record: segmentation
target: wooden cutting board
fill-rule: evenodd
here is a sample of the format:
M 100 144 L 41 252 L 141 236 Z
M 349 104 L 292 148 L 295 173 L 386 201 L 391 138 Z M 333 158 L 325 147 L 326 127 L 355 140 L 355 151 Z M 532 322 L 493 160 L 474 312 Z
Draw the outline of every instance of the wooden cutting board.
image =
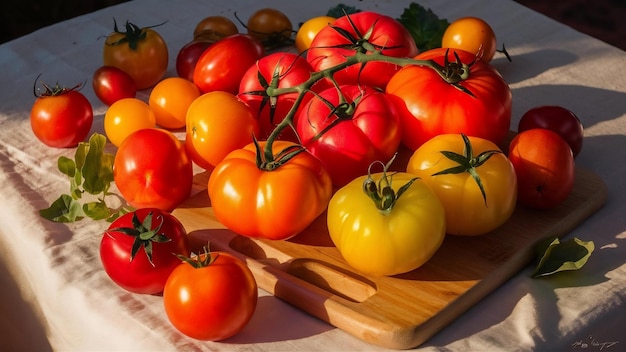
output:
M 256 240 L 234 234 L 216 220 L 206 191 L 199 192 L 173 212 L 181 220 L 197 249 L 210 241 L 211 249 L 231 252 L 247 263 L 261 288 L 281 299 L 367 342 L 388 348 L 401 349 L 413 348 L 423 343 L 531 262 L 534 257 L 534 243 L 550 236 L 564 236 L 600 208 L 605 202 L 608 192 L 605 184 L 596 174 L 579 168 L 576 172 L 575 187 L 568 199 L 558 207 L 549 211 L 539 211 L 518 207 L 510 220 L 494 232 L 478 237 L 465 237 L 447 236 L 442 246 L 430 261 L 412 272 L 392 277 L 368 277 L 355 272 L 343 259 L 328 236 L 324 213 L 304 232 L 287 241 Z M 196 175 L 195 184 L 206 187 L 208 174 Z M 404 160 L 408 160 L 405 154 L 397 160 Z

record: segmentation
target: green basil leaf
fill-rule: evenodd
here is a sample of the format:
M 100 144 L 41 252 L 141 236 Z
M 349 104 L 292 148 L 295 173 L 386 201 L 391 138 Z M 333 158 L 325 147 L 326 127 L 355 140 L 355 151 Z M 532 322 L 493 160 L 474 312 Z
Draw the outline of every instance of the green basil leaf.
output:
M 427 9 L 416 3 L 411 3 L 397 20 L 407 29 L 413 38 L 419 50 L 422 51 L 440 47 L 443 35 L 450 23 L 445 19 L 440 19 L 431 9 Z
M 82 219 L 85 215 L 80 204 L 69 195 L 64 194 L 52 203 L 50 207 L 39 211 L 40 215 L 41 216 L 51 221 L 63 223 L 73 222 Z
M 89 145 L 84 164 L 81 170 L 84 178 L 83 186 L 85 191 L 91 194 L 99 194 L 108 189 L 112 175 L 112 162 L 109 162 L 109 158 L 105 157 L 104 148 L 106 144 L 106 137 L 96 133 L 91 136 L 89 140 Z
M 104 202 L 100 201 L 98 202 L 90 202 L 83 205 L 83 211 L 85 215 L 95 220 L 99 220 L 106 219 L 110 216 L 111 211 Z
M 577 238 L 570 239 L 560 243 L 559 238 L 550 238 L 537 246 L 539 262 L 531 276 L 535 278 L 550 275 L 559 272 L 573 270 L 577 270 L 584 266 L 589 258 L 595 247 L 593 241 L 583 241 Z

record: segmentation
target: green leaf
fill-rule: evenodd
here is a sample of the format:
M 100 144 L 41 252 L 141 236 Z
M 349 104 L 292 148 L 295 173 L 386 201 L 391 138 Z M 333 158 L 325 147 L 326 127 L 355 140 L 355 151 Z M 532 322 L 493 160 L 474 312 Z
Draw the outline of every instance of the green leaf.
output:
M 413 38 L 419 50 L 422 51 L 440 47 L 443 35 L 450 23 L 445 19 L 440 19 L 431 9 L 427 9 L 420 5 L 415 3 L 411 3 L 397 20 L 407 29 Z
M 107 156 L 104 150 L 106 143 L 106 137 L 99 134 L 94 134 L 89 140 L 89 146 L 82 169 L 84 179 L 83 186 L 85 191 L 91 194 L 99 194 L 104 192 L 109 189 L 110 184 L 113 180 L 113 176 L 112 167 L 114 158 Z
M 99 201 L 97 202 L 90 202 L 83 205 L 83 212 L 89 217 L 95 220 L 99 220 L 106 219 L 110 216 L 111 211 L 103 201 Z
M 39 211 L 40 215 L 41 216 L 51 221 L 62 223 L 67 223 L 82 219 L 85 215 L 80 204 L 69 195 L 64 194 L 52 203 L 50 207 Z
M 331 17 L 338 18 L 343 16 L 347 14 L 351 14 L 360 12 L 361 10 L 355 7 L 345 5 L 341 3 L 333 7 L 328 10 L 326 15 Z
M 76 172 L 76 166 L 75 161 L 71 159 L 64 156 L 60 156 L 58 160 L 58 169 L 65 175 L 71 178 L 75 176 Z
M 544 241 L 537 246 L 538 258 L 538 263 L 532 275 L 534 278 L 551 275 L 558 272 L 572 270 L 577 270 L 584 266 L 594 250 L 595 247 L 593 241 L 582 241 L 577 238 L 570 239 L 560 243 L 559 238 L 553 237 Z

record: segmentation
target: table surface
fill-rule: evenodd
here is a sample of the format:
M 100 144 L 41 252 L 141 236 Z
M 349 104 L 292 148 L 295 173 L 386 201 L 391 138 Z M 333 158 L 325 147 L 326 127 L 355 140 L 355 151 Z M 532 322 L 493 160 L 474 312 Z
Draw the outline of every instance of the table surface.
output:
M 0 81 L 6 85 L 0 92 L 0 249 L 0 345 L 11 350 L 105 351 L 206 350 L 385 350 L 366 343 L 307 314 L 260 290 L 258 307 L 252 319 L 241 333 L 223 342 L 201 342 L 183 336 L 169 325 L 162 308 L 161 297 L 130 294 L 113 285 L 102 269 L 98 255 L 99 238 L 108 223 L 83 220 L 74 224 L 56 224 L 40 218 L 37 211 L 48 206 L 59 194 L 67 192 L 68 183 L 55 167 L 60 155 L 73 156 L 73 149 L 50 149 L 36 140 L 29 127 L 33 83 L 40 73 L 46 82 L 89 82 L 93 71 L 101 65 L 102 37 L 111 32 L 113 18 L 146 26 L 168 21 L 158 29 L 170 48 L 170 59 L 191 39 L 194 25 L 205 16 L 220 14 L 234 19 L 234 11 L 243 19 L 261 6 L 251 0 L 227 2 L 134 0 L 47 27 L 0 46 Z M 622 72 L 626 64 L 625 52 L 574 30 L 511 1 L 472 0 L 463 2 L 421 0 L 421 4 L 449 21 L 468 14 L 484 18 L 490 23 L 512 57 L 512 63 L 499 54 L 492 62 L 511 86 L 513 94 L 512 129 L 526 110 L 538 105 L 562 105 L 577 113 L 585 127 L 584 145 L 576 164 L 597 173 L 608 185 L 609 197 L 604 207 L 567 236 L 595 241 L 596 249 L 585 268 L 541 279 L 530 279 L 531 266 L 523 270 L 417 349 L 426 351 L 487 350 L 621 350 L 626 343 L 619 325 L 626 315 L 626 177 L 626 82 Z M 281 8 L 296 25 L 311 16 L 324 14 L 335 2 L 323 0 L 311 2 L 270 0 L 262 6 Z M 398 17 L 410 1 L 346 0 L 341 3 Z M 96 119 L 92 130 L 103 133 L 102 118 L 106 110 L 88 85 L 82 91 L 93 104 Z M 167 76 L 176 75 L 172 58 Z M 147 99 L 147 90 L 138 95 Z

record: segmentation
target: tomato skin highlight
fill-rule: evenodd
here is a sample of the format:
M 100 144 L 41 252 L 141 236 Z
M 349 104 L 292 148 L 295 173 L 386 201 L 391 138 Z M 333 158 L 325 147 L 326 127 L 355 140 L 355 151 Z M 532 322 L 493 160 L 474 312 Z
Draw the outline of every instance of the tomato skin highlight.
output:
M 118 148 L 113 165 L 114 180 L 121 194 L 128 203 L 135 208 L 155 208 L 167 211 L 171 211 L 188 198 L 190 194 L 193 180 L 193 171 L 192 164 L 182 143 L 170 131 L 154 128 L 149 128 L 137 131 L 128 136 Z
M 123 215 L 113 221 L 103 235 L 100 244 L 100 259 L 106 273 L 118 286 L 130 292 L 140 294 L 156 294 L 161 293 L 170 274 L 181 262 L 174 254 L 186 256 L 190 255 L 190 244 L 184 227 L 180 221 L 169 213 L 153 208 L 143 208 Z M 162 222 L 159 233 L 164 234 L 170 241 L 160 243 L 152 242 L 152 265 L 149 260 L 144 247 L 140 248 L 134 258 L 131 257 L 134 237 L 116 230 L 120 228 L 132 228 L 133 224 L 131 218 L 136 214 L 139 221 L 143 222 L 148 213 L 152 213 L 152 230 L 156 229 L 158 225 Z
M 112 66 L 102 66 L 94 72 L 92 80 L 92 87 L 98 99 L 108 106 L 121 99 L 126 98 L 135 98 L 137 89 L 134 81 L 127 73 L 116 67 Z
M 522 132 L 534 128 L 545 128 L 557 133 L 567 142 L 572 150 L 573 156 L 576 157 L 582 149 L 584 134 L 583 126 L 579 118 L 572 111 L 560 106 L 545 105 L 532 108 L 523 114 L 518 124 L 518 132 Z
M 566 200 L 574 187 L 575 177 L 575 164 L 573 154 L 567 142 L 555 132 L 541 128 L 536 128 L 521 132 L 514 137 L 510 144 L 508 156 L 515 169 L 518 180 L 518 202 L 528 207 L 543 210 L 554 208 Z
M 205 267 L 195 268 L 190 264 L 183 262 L 174 270 L 168 279 L 163 292 L 163 302 L 165 311 L 169 320 L 175 328 L 184 334 L 195 339 L 210 341 L 220 341 L 236 335 L 247 325 L 253 315 L 256 308 L 258 297 L 257 284 L 250 270 L 241 260 L 226 252 L 213 252 L 217 257 L 212 263 Z
M 31 108 L 30 115 L 30 122 L 31 128 L 34 134 L 41 142 L 50 147 L 57 148 L 69 148 L 77 146 L 79 142 L 83 142 L 89 133 L 93 123 L 93 110 L 91 105 L 87 98 L 81 93 L 75 90 L 68 90 L 60 94 L 50 95 L 42 95 L 37 98 Z

